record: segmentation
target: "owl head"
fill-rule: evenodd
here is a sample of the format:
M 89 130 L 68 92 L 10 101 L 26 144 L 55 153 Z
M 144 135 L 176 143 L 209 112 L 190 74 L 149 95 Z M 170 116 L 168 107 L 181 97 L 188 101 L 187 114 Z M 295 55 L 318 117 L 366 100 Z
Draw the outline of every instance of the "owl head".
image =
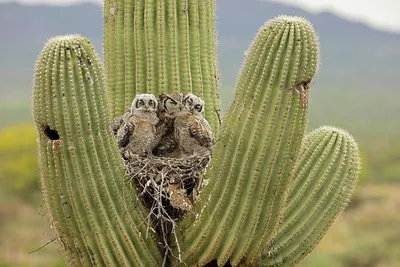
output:
M 162 93 L 159 97 L 159 112 L 165 116 L 166 117 L 170 118 L 174 118 L 182 111 L 183 105 L 183 94 L 181 93 L 166 94 Z
M 144 112 L 157 112 L 158 102 L 157 100 L 153 94 L 137 94 L 131 105 L 131 109 L 130 110 L 132 114 L 136 114 Z
M 191 93 L 190 93 L 186 95 L 183 101 L 183 103 L 186 109 L 190 112 L 194 114 L 201 114 L 204 110 L 204 104 L 205 104 L 203 100 L 195 95 Z

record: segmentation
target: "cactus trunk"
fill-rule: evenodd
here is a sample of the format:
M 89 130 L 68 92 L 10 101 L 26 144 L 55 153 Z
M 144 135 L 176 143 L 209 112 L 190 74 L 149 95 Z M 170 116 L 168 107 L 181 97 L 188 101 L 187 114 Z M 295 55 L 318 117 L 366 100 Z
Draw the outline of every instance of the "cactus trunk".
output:
M 139 266 L 160 266 L 162 261 L 154 234 L 145 239 L 146 226 L 142 223 L 146 212 L 135 198 L 135 189 L 128 186 L 124 181 L 124 167 L 115 142 L 108 127 L 109 118 L 102 76 L 102 68 L 90 42 L 79 36 L 55 37 L 48 41 L 37 62 L 34 93 L 34 117 L 39 136 L 40 160 L 43 187 L 46 204 L 52 215 L 51 220 L 69 264 L 75 266 L 105 265 L 110 266 L 128 265 Z
M 106 0 L 104 7 L 104 43 L 106 74 L 106 81 L 110 103 L 111 113 L 113 117 L 121 115 L 130 104 L 136 93 L 151 93 L 157 95 L 162 92 L 167 93 L 183 92 L 185 94 L 191 92 L 205 100 L 205 115 L 215 134 L 218 130 L 219 124 L 218 115 L 220 111 L 220 104 L 218 92 L 219 82 L 219 73 L 217 65 L 215 23 L 215 0 L 171 0 L 167 1 L 145 0 L 118 1 L 113 0 Z

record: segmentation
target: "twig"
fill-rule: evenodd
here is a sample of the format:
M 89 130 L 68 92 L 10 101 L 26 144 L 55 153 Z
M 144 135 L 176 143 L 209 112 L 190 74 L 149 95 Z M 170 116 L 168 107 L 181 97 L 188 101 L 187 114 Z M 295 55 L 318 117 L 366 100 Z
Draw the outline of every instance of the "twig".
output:
M 43 245 L 36 249 L 28 253 L 31 254 L 43 248 L 53 242 L 58 238 L 56 237 L 53 238 Z
M 222 120 L 220 115 L 219 110 L 217 110 L 215 106 L 213 107 L 215 112 L 216 112 L 218 118 L 219 124 L 220 125 L 222 125 Z
M 206 167 L 209 163 L 210 159 L 210 154 L 200 155 L 195 155 L 184 158 L 155 157 L 150 155 L 142 156 L 134 154 L 130 154 L 124 157 L 126 170 L 128 177 L 125 181 L 132 182 L 138 190 L 138 196 L 135 201 L 141 201 L 148 209 L 148 215 L 140 213 L 142 219 L 141 223 L 146 224 L 146 238 L 148 238 L 150 230 L 158 233 L 160 237 L 160 246 L 163 250 L 164 257 L 162 266 L 168 265 L 170 257 L 178 260 L 186 266 L 182 259 L 182 254 L 180 244 L 178 243 L 177 226 L 177 221 L 181 216 L 183 211 L 171 205 L 169 201 L 171 196 L 167 188 L 172 185 L 178 186 L 179 190 L 186 190 L 187 198 L 195 188 L 199 192 L 198 188 L 202 186 L 197 183 L 202 182 L 202 176 Z M 173 235 L 173 242 L 169 237 Z M 171 242 L 176 244 L 171 247 Z M 172 247 L 174 247 L 175 254 Z

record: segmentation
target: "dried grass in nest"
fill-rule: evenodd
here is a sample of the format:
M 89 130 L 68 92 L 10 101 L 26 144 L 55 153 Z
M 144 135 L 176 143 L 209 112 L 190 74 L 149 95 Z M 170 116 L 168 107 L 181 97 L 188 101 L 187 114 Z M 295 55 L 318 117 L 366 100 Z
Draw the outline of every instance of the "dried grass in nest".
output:
M 136 154 L 126 153 L 123 156 L 125 163 L 125 167 L 129 179 L 137 189 L 142 203 L 148 208 L 153 224 L 163 240 L 165 255 L 164 261 L 166 260 L 168 253 L 172 251 L 168 243 L 168 238 L 171 234 L 175 236 L 176 244 L 180 253 L 177 239 L 175 229 L 177 225 L 177 221 L 189 212 L 193 212 L 193 203 L 197 201 L 201 190 L 203 186 L 202 179 L 206 168 L 211 158 L 210 154 L 202 155 L 195 155 L 182 158 L 156 157 L 152 155 L 141 156 Z M 180 261 L 180 255 L 176 256 Z

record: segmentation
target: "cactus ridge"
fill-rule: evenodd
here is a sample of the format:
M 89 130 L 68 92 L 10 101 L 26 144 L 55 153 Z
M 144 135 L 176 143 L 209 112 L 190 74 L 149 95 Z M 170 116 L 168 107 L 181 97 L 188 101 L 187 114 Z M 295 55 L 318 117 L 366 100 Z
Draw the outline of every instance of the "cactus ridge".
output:
M 273 245 L 268 247 L 261 262 L 261 266 L 292 266 L 298 263 L 310 252 L 315 248 L 335 219 L 347 205 L 355 188 L 360 167 L 358 148 L 353 138 L 346 131 L 333 127 L 324 126 L 312 132 L 306 136 L 302 149 L 301 156 L 295 165 L 295 179 L 289 194 L 289 200 L 282 225 L 273 241 Z
M 135 202 L 131 197 L 133 189 L 129 189 L 120 178 L 124 178 L 124 168 L 116 145 L 108 127 L 107 104 L 104 97 L 102 71 L 98 58 L 89 42 L 80 36 L 69 36 L 50 40 L 43 51 L 43 56 L 38 60 L 34 94 L 34 117 L 38 129 L 42 169 L 44 173 L 45 195 L 49 208 L 57 206 L 59 216 L 52 216 L 53 223 L 65 248 L 65 253 L 71 254 L 71 265 L 131 265 L 140 266 L 159 265 L 161 260 L 157 245 L 153 238 L 143 239 L 140 234 L 146 230 L 142 222 L 141 213 L 146 214 L 144 207 L 137 210 Z M 58 130 L 60 139 L 51 141 L 44 133 L 43 126 Z M 67 228 L 71 233 L 63 233 Z
M 142 93 L 151 93 L 155 94 L 181 92 L 185 94 L 192 92 L 205 100 L 205 116 L 216 134 L 219 127 L 218 113 L 221 108 L 218 94 L 219 76 L 216 59 L 215 22 L 215 0 L 209 0 L 200 1 L 194 0 L 148 1 L 142 0 L 122 1 L 106 0 L 104 7 L 105 25 L 104 48 L 105 52 L 106 80 L 108 95 L 110 100 L 111 116 L 115 117 L 122 114 L 130 104 L 135 94 Z
M 243 260 L 248 263 L 253 261 L 261 247 L 265 246 L 269 236 L 275 232 L 279 223 L 285 198 L 284 192 L 289 182 L 292 165 L 299 150 L 304 129 L 306 109 L 301 105 L 301 100 L 295 88 L 298 84 L 309 83 L 316 68 L 316 61 L 307 59 L 316 57 L 313 53 L 318 52 L 316 38 L 309 34 L 310 24 L 301 19 L 291 21 L 281 17 L 263 26 L 252 46 L 238 82 L 234 102 L 228 110 L 219 136 L 222 140 L 216 146 L 210 169 L 207 173 L 210 183 L 201 196 L 202 200 L 198 206 L 199 216 L 196 220 L 190 216 L 181 223 L 184 230 L 183 257 L 185 263 L 190 264 L 197 262 L 201 267 L 215 258 L 220 266 L 230 259 L 232 264 L 236 265 Z M 300 53 L 301 49 L 308 50 L 304 55 Z M 308 78 L 307 80 L 299 80 L 300 76 Z M 262 239 L 254 234 L 261 233 Z

